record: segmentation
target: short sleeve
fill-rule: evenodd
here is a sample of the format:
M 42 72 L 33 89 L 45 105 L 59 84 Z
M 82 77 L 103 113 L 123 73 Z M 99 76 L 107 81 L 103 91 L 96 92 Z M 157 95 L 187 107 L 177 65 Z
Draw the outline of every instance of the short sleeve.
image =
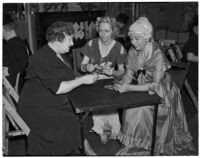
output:
M 82 49 L 81 51 L 83 55 L 90 57 L 93 55 L 90 53 L 94 52 L 92 51 L 93 49 L 93 45 L 92 47 L 93 41 L 94 40 L 90 40 L 89 42 L 85 44 L 85 45 Z
M 118 57 L 117 60 L 117 64 L 125 64 L 126 59 L 127 55 L 127 53 L 123 46 L 121 46 L 120 52 Z

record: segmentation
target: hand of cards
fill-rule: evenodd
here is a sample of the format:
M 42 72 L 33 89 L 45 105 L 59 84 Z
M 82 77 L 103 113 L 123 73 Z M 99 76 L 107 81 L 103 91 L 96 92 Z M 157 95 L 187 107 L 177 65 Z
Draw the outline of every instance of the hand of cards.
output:
M 122 85 L 124 83 L 122 81 L 116 78 L 113 82 L 113 83 L 109 85 L 105 85 L 104 88 L 117 91 L 118 93 L 116 86 L 116 84 L 118 84 Z
M 103 63 L 99 65 L 95 65 L 95 67 L 94 71 L 97 73 L 107 75 L 112 75 L 113 69 L 114 68 L 111 68 L 112 63 L 110 62 L 104 63 L 106 62 Z

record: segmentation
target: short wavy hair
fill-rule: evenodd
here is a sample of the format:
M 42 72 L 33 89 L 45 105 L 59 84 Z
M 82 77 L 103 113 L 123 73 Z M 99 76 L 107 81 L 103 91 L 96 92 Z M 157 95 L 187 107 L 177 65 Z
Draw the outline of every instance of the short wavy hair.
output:
M 52 42 L 57 41 L 62 42 L 64 39 L 65 38 L 65 34 L 68 35 L 72 35 L 74 34 L 74 30 L 72 24 L 70 23 L 60 21 L 58 22 L 53 23 L 47 30 L 46 33 L 46 39 L 48 42 Z
M 109 23 L 113 32 L 112 38 L 115 38 L 117 34 L 117 33 L 116 19 L 115 18 L 108 16 L 107 16 L 100 18 L 100 20 L 98 22 L 98 26 L 97 30 L 99 33 L 99 27 L 101 23 Z

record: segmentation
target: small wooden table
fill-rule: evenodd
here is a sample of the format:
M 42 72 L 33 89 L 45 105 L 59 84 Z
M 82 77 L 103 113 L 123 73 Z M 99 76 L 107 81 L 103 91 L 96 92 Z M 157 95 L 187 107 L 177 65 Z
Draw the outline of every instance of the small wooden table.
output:
M 133 108 L 152 105 L 154 108 L 153 124 L 152 137 L 151 151 L 151 155 L 154 155 L 155 138 L 156 134 L 156 129 L 157 115 L 158 105 L 160 102 L 160 98 L 157 94 L 151 95 L 150 96 L 148 92 L 131 92 L 119 93 L 113 90 L 108 89 L 104 88 L 105 85 L 109 85 L 112 84 L 113 79 L 108 79 L 106 80 L 100 80 L 95 83 L 96 84 L 88 85 L 83 85 L 77 88 L 70 92 L 69 97 L 69 98 L 74 109 L 77 114 L 79 114 L 80 125 L 81 129 L 82 148 L 82 152 L 84 155 L 84 139 L 83 126 L 84 120 L 90 112 L 108 109 Z

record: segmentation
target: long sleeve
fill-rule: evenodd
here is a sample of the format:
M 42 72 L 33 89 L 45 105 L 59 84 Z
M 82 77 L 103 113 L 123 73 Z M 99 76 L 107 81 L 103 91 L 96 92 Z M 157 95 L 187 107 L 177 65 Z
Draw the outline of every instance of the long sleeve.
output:
M 3 65 L 7 66 L 9 68 L 8 71 L 10 75 L 10 76 L 15 75 L 19 72 L 20 72 L 26 69 L 28 59 L 28 55 L 26 50 L 26 46 L 24 42 L 17 38 L 16 38 L 3 45 L 5 46 L 3 50 L 4 58 L 5 61 Z

